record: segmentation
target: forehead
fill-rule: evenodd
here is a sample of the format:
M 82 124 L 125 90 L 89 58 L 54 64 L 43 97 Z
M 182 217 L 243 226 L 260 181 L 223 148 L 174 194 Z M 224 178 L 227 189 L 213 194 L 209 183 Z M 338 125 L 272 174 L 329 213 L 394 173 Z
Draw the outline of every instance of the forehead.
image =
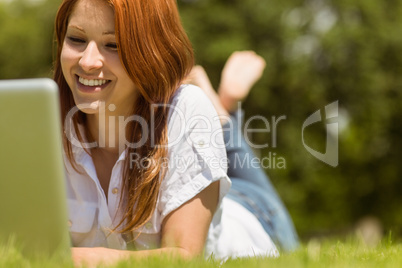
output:
M 69 19 L 69 25 L 74 24 L 93 26 L 104 29 L 107 28 L 110 30 L 114 30 L 114 12 L 112 7 L 104 0 L 78 0 L 74 7 Z

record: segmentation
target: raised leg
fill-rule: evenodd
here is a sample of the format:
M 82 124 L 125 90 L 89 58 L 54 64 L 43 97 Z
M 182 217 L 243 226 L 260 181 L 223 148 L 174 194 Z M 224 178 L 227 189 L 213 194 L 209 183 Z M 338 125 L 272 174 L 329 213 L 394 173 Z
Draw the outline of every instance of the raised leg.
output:
M 230 56 L 225 65 L 221 75 L 221 80 L 218 92 L 220 100 L 223 106 L 229 113 L 233 113 L 237 108 L 237 103 L 246 97 L 253 86 L 262 76 L 266 64 L 264 59 L 253 51 L 237 51 Z
M 221 118 L 228 159 L 228 175 L 232 181 L 232 187 L 227 197 L 237 202 L 246 208 L 258 218 L 264 229 L 278 246 L 282 249 L 286 251 L 294 250 L 299 244 L 298 237 L 289 214 L 287 210 L 265 172 L 260 166 L 256 166 L 255 161 L 256 156 L 242 135 L 242 126 L 239 125 L 241 113 L 235 111 L 238 102 L 245 98 L 254 84 L 261 76 L 266 63 L 260 56 L 250 51 L 234 52 L 227 62 L 222 73 L 222 79 L 218 96 L 213 88 L 205 71 L 201 66 L 195 66 L 192 71 L 189 77 L 190 82 L 202 88 L 206 94 L 211 100 Z

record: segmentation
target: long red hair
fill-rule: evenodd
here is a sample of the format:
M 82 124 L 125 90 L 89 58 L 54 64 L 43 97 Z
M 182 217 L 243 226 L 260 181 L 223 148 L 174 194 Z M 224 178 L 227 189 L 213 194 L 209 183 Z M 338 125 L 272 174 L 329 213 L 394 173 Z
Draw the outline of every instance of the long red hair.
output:
M 192 68 L 194 61 L 192 46 L 181 24 L 175 0 L 106 0 L 115 11 L 115 29 L 120 59 L 128 74 L 138 89 L 140 94 L 133 106 L 132 114 L 140 116 L 151 126 L 151 104 L 168 104 L 172 96 L 182 81 Z M 124 166 L 123 178 L 123 193 L 120 201 L 123 217 L 118 225 L 121 232 L 136 230 L 149 220 L 155 208 L 162 179 L 165 171 L 161 160 L 167 158 L 167 150 L 165 146 L 154 145 L 166 145 L 168 141 L 167 128 L 168 107 L 161 105 L 152 111 L 154 115 L 154 128 L 149 132 L 154 138 L 148 137 L 146 143 L 138 148 L 126 148 L 127 155 Z M 74 99 L 62 72 L 60 58 L 69 19 L 75 5 L 80 0 L 63 0 L 57 14 L 55 24 L 55 32 L 57 44 L 57 52 L 54 68 L 54 78 L 60 89 L 60 100 L 64 134 L 63 138 L 65 151 L 71 163 L 75 165 L 72 147 L 65 134 L 67 130 L 64 120 L 71 109 L 75 107 Z M 134 144 L 141 139 L 141 125 L 136 121 L 132 121 L 126 127 L 126 137 L 130 143 Z M 78 124 L 85 124 L 85 114 L 79 111 L 73 119 L 73 124 L 79 140 L 83 143 L 83 138 L 79 135 Z M 130 166 L 129 160 L 132 153 L 147 161 L 148 165 L 141 167 L 137 165 Z

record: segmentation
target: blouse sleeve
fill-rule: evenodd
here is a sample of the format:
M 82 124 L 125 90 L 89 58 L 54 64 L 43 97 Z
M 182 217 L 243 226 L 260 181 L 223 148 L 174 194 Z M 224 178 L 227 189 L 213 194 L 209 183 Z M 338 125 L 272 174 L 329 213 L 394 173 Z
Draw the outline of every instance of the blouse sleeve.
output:
M 227 162 L 226 151 L 220 121 L 215 109 L 210 101 L 200 88 L 190 85 L 186 85 L 181 87 L 175 95 L 170 108 L 170 115 L 168 125 L 168 137 L 169 141 L 168 154 L 168 170 L 162 182 L 160 190 L 159 201 L 157 207 L 160 217 L 160 223 L 171 212 L 190 200 L 213 182 L 220 180 L 220 185 L 219 204 L 229 190 L 231 183 L 226 173 L 227 169 Z

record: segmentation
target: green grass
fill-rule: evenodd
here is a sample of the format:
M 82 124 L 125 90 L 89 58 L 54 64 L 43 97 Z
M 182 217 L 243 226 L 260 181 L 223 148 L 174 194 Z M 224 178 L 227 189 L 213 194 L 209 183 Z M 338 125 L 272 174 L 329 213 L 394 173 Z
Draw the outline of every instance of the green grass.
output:
M 370 247 L 366 246 L 356 239 L 350 239 L 347 241 L 324 241 L 312 240 L 304 245 L 298 251 L 288 254 L 283 254 L 277 258 L 260 258 L 232 259 L 222 264 L 216 261 L 210 260 L 193 260 L 189 261 L 160 258 L 154 258 L 138 261 L 133 260 L 122 262 L 114 266 L 123 268 L 128 267 L 148 267 L 152 268 L 161 267 L 165 268 L 188 267 L 200 268 L 219 267 L 244 267 L 248 268 L 261 267 L 282 267 L 286 268 L 299 267 L 374 267 L 402 267 L 402 244 L 398 243 L 392 243 L 390 239 L 385 239 L 382 243 L 375 247 Z M 34 268 L 59 267 L 73 267 L 72 263 L 55 258 L 30 261 L 23 257 L 20 252 L 11 246 L 5 247 L 0 247 L 0 267 L 30 267 Z

